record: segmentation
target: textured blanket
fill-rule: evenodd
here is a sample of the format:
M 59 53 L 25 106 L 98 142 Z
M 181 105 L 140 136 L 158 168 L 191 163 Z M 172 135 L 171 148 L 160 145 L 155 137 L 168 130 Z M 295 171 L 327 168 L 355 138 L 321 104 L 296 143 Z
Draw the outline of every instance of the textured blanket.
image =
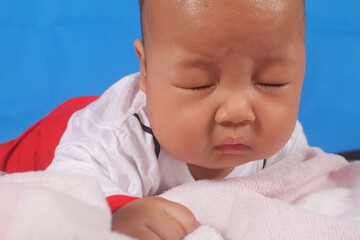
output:
M 360 162 L 350 164 L 339 155 L 327 154 L 316 148 L 312 148 L 288 157 L 281 161 L 252 176 L 214 181 L 201 181 L 191 184 L 180 186 L 167 192 L 161 196 L 180 203 L 191 209 L 200 222 L 209 227 L 201 227 L 189 236 L 186 240 L 200 239 L 215 240 L 223 239 L 228 240 L 290 239 L 323 240 L 331 239 L 338 240 L 360 240 Z
M 112 240 L 127 240 L 132 239 L 125 236 L 111 232 L 111 214 L 98 183 L 92 179 L 84 177 L 75 177 L 43 172 L 29 172 L 27 173 L 18 173 L 7 175 L 0 177 L 0 239 L 3 240 Z
M 185 240 L 194 240 L 285 239 L 314 239 L 360 240 L 360 162 L 349 164 L 341 156 L 323 153 L 320 149 L 312 148 L 289 157 L 251 176 L 222 180 L 201 181 L 177 187 L 165 193 L 161 196 L 180 203 L 191 209 L 197 218 L 203 225 L 187 236 Z M 127 240 L 132 239 L 123 235 L 110 232 L 111 214 L 99 186 L 95 180 L 83 177 L 75 177 L 43 172 L 30 172 L 0 176 L 0 239 L 9 240 L 62 239 L 79 239 Z

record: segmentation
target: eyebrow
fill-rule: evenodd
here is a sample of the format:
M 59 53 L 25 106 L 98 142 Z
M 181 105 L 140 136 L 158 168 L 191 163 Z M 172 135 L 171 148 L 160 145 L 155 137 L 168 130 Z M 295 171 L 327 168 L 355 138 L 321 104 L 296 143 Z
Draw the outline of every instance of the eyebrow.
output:
M 195 58 L 190 59 L 186 60 L 182 60 L 177 63 L 182 67 L 189 67 L 202 68 L 206 68 L 214 65 L 215 63 L 215 61 L 202 58 L 195 57 Z
M 181 67 L 188 68 L 207 68 L 212 67 L 217 64 L 215 60 L 213 60 L 200 57 L 194 57 L 186 60 L 181 60 L 177 62 Z M 266 56 L 259 58 L 255 61 L 257 61 L 264 65 L 282 64 L 290 64 L 292 65 L 298 63 L 295 59 L 287 57 L 275 56 Z
M 292 58 L 287 58 L 279 56 L 266 56 L 261 58 L 258 60 L 264 64 L 274 64 L 278 63 L 295 64 L 296 62 L 296 60 Z

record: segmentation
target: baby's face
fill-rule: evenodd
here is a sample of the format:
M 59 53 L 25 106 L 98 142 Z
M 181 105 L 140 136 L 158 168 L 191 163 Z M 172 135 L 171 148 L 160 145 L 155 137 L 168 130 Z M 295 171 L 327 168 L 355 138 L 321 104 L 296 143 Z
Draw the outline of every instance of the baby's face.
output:
M 152 129 L 163 150 L 180 160 L 188 163 L 190 170 L 195 178 L 213 178 L 224 177 L 236 166 L 252 161 L 267 158 L 281 149 L 289 139 L 294 129 L 297 120 L 299 101 L 304 74 L 305 63 L 303 5 L 299 0 L 190 0 L 184 1 L 168 0 L 151 0 L 152 17 L 148 21 L 145 48 L 144 52 L 140 41 L 135 43 L 141 62 L 141 86 L 147 97 L 147 109 Z

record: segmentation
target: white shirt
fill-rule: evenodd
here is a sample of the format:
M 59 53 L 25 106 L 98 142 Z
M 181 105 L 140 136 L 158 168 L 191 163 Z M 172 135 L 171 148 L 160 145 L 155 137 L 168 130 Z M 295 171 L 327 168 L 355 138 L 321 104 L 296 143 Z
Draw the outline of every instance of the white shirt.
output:
M 81 110 L 73 114 L 69 122 L 66 130 L 56 150 L 54 160 L 46 171 L 60 172 L 68 174 L 91 176 L 97 178 L 106 196 L 117 195 L 126 195 L 138 197 L 150 196 L 159 194 L 170 188 L 189 182 L 195 181 L 188 168 L 187 164 L 176 159 L 161 149 L 152 133 L 146 113 L 146 96 L 139 88 L 139 74 L 134 74 L 123 78 L 108 89 L 100 98 Z M 266 160 L 266 167 L 301 149 L 308 147 L 306 138 L 303 132 L 301 124 L 297 122 L 294 132 L 288 142 L 279 152 Z M 261 159 L 237 167 L 226 177 L 245 176 L 254 173 L 262 169 L 265 161 Z M 156 152 L 156 147 L 161 150 Z

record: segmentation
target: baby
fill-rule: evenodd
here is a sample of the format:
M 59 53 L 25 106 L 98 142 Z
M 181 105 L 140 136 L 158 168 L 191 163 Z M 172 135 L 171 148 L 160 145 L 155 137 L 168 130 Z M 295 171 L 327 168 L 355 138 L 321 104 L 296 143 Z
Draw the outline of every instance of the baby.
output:
M 155 196 L 175 186 L 201 179 L 219 179 L 252 174 L 295 152 L 308 146 L 300 124 L 297 120 L 299 103 L 305 68 L 304 20 L 304 2 L 300 0 L 142 0 L 141 7 L 143 40 L 136 40 L 134 45 L 140 64 L 140 73 L 128 76 L 114 84 L 96 101 L 73 115 L 58 147 L 53 162 L 47 170 L 72 174 L 92 176 L 98 179 L 113 211 L 113 229 L 139 239 L 181 239 L 199 225 L 191 212 L 183 206 Z

